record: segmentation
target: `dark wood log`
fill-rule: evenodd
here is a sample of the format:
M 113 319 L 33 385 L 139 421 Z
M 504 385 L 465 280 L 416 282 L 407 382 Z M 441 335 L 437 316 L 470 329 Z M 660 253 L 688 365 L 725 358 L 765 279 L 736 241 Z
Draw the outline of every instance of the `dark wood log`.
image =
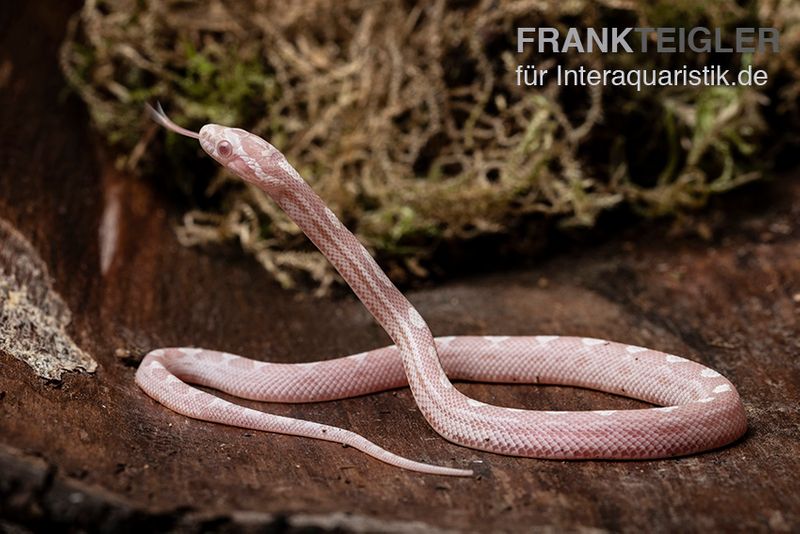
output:
M 800 530 L 800 371 L 800 230 L 800 182 L 787 177 L 734 194 L 696 221 L 711 230 L 712 240 L 672 235 L 666 225 L 628 230 L 603 243 L 572 239 L 548 260 L 508 273 L 467 277 L 409 293 L 437 335 L 476 334 L 518 335 L 553 333 L 607 338 L 686 355 L 720 370 L 738 386 L 748 411 L 750 430 L 741 441 L 727 448 L 687 458 L 642 462 L 561 462 L 503 457 L 453 446 L 434 433 L 417 411 L 408 389 L 337 402 L 294 406 L 268 405 L 259 408 L 349 428 L 402 455 L 439 464 L 463 465 L 480 460 L 479 478 L 449 479 L 404 472 L 337 445 L 198 422 L 172 413 L 145 396 L 133 383 L 135 367 L 148 348 L 179 344 L 218 348 L 269 361 L 299 362 L 334 357 L 382 345 L 389 339 L 350 295 L 320 299 L 279 289 L 253 261 L 237 254 L 185 249 L 176 242 L 173 226 L 180 211 L 154 183 L 118 175 L 89 131 L 86 110 L 66 89 L 57 67 L 57 52 L 67 17 L 76 6 L 53 2 L 48 11 L 23 2 L 0 16 L 0 128 L 0 216 L 29 240 L 73 318 L 64 332 L 98 365 L 95 373 L 66 372 L 60 381 L 44 380 L 10 351 L 0 351 L 0 528 L 40 529 L 57 526 L 78 530 L 279 530 L 312 528 L 354 530 L 566 530 L 658 531 Z M 479 399 L 497 404 L 538 409 L 631 408 L 639 402 L 571 388 L 464 384 L 458 387 Z M 100 226 L 112 203 L 118 202 L 117 231 L 107 270 L 101 271 Z

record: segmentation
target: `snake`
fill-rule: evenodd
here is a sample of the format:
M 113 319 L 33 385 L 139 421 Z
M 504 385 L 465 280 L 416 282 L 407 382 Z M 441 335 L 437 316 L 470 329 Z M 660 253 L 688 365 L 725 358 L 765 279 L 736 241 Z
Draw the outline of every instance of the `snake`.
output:
M 642 460 L 685 456 L 719 448 L 738 440 L 747 430 L 746 413 L 735 386 L 716 370 L 680 356 L 643 347 L 588 337 L 545 335 L 517 336 L 450 336 L 434 338 L 428 324 L 353 233 L 352 234 L 278 149 L 262 138 L 245 130 L 211 123 L 194 132 L 171 122 L 160 105 L 148 108 L 154 120 L 171 131 L 198 140 L 203 151 L 237 177 L 263 190 L 291 219 L 330 262 L 395 344 L 336 359 L 299 363 L 275 363 L 260 361 L 221 351 L 190 347 L 158 348 L 147 353 L 136 370 L 135 381 L 147 395 L 170 410 L 189 418 L 260 431 L 291 435 L 339 443 L 400 468 L 433 475 L 472 476 L 474 469 L 436 465 L 396 455 L 357 433 L 335 426 L 272 414 L 246 407 L 194 386 L 203 386 L 237 398 L 263 402 L 300 403 L 331 401 L 408 386 L 423 418 L 442 438 L 464 447 L 502 455 L 551 460 Z M 567 411 L 528 410 L 488 404 L 467 396 L 454 386 L 453 381 L 561 385 L 591 389 L 644 401 L 653 407 L 636 409 Z

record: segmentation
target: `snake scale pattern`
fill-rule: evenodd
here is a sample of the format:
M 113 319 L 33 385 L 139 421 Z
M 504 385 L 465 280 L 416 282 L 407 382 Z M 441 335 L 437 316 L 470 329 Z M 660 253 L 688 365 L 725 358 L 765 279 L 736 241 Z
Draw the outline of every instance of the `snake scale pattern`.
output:
M 192 348 L 162 348 L 148 352 L 136 372 L 136 382 L 149 396 L 173 411 L 197 419 L 263 431 L 315 438 L 349 445 L 389 464 L 419 472 L 442 475 L 469 476 L 472 470 L 431 465 L 400 457 L 345 429 L 261 412 L 228 401 L 189 385 L 200 384 L 237 397 L 262 401 L 296 403 L 335 400 L 409 385 L 419 410 L 439 435 L 459 445 L 505 455 L 550 459 L 648 459 L 687 455 L 723 446 L 742 436 L 748 427 L 743 406 L 734 385 L 715 370 L 681 357 L 641 347 L 590 338 L 547 336 L 515 337 L 499 336 L 434 338 L 424 319 L 379 267 L 368 251 L 342 223 L 276 148 L 256 135 L 239 129 L 207 123 L 197 134 L 172 123 L 160 109 L 151 111 L 156 121 L 175 132 L 198 139 L 203 150 L 238 177 L 264 190 L 289 216 L 329 260 L 394 342 L 392 346 L 333 360 L 296 364 L 266 363 L 219 351 Z M 558 384 L 584 387 L 643 400 L 660 407 L 630 410 L 560 411 L 532 411 L 489 405 L 466 396 L 453 386 L 452 380 L 516 383 Z

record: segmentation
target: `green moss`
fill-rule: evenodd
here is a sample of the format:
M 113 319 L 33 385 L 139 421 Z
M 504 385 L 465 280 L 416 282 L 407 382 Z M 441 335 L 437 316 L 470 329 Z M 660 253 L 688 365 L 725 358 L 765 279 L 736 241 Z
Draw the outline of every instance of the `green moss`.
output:
M 332 275 L 289 220 L 261 193 L 223 175 L 192 177 L 187 169 L 197 168 L 198 150 L 184 138 L 148 135 L 157 127 L 141 112 L 145 102 L 162 101 L 173 119 L 192 129 L 210 121 L 254 130 L 278 147 L 365 243 L 389 261 L 416 263 L 444 240 L 459 241 L 490 233 L 503 233 L 531 214 L 543 214 L 565 225 L 592 226 L 601 212 L 625 204 L 646 216 L 674 215 L 703 206 L 708 197 L 759 177 L 764 163 L 757 154 L 775 138 L 764 126 L 763 112 L 797 113 L 796 95 L 800 93 L 800 7 L 790 2 L 657 0 L 607 7 L 604 2 L 548 0 L 522 13 L 510 4 L 462 3 L 440 11 L 427 2 L 349 0 L 334 3 L 318 0 L 277 7 L 248 1 L 207 6 L 205 2 L 160 4 L 107 0 L 101 5 L 87 2 L 63 48 L 62 67 L 69 81 L 87 102 L 95 125 L 119 151 L 129 169 L 169 169 L 165 179 L 190 196 L 209 186 L 208 212 L 189 212 L 179 234 L 186 245 L 235 239 L 284 284 L 292 284 L 292 271 L 301 270 L 328 285 Z M 777 87 L 765 88 L 781 98 L 771 101 L 753 87 L 660 87 L 638 92 L 627 88 L 579 89 L 516 87 L 513 66 L 553 60 L 566 67 L 631 68 L 701 66 L 713 58 L 707 55 L 547 55 L 515 54 L 515 27 L 540 26 L 768 26 L 779 27 L 784 35 L 781 54 L 742 56 L 741 64 L 766 68 Z M 167 162 L 148 165 L 149 154 L 163 154 Z M 736 58 L 722 58 L 736 69 Z M 156 141 L 164 150 L 146 149 Z

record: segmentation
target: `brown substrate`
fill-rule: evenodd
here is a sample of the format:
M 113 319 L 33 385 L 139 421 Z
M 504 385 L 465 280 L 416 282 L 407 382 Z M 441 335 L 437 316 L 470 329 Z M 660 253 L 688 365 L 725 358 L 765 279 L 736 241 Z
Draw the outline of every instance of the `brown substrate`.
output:
M 72 318 L 66 332 L 98 365 L 95 374 L 67 373 L 61 382 L 46 382 L 12 354 L 0 352 L 0 528 L 40 530 L 53 525 L 90 530 L 281 530 L 324 529 L 413 531 L 430 529 L 509 530 L 549 527 L 559 530 L 665 531 L 790 530 L 800 529 L 800 433 L 798 356 L 800 352 L 800 183 L 796 175 L 752 187 L 699 219 L 710 239 L 674 236 L 665 228 L 627 230 L 612 242 L 571 241 L 549 260 L 511 272 L 467 277 L 409 293 L 436 334 L 570 334 L 607 338 L 682 354 L 719 369 L 737 385 L 746 405 L 751 429 L 741 441 L 725 449 L 682 459 L 645 462 L 558 462 L 502 457 L 445 443 L 422 419 L 407 389 L 325 404 L 261 407 L 270 411 L 338 425 L 357 431 L 398 453 L 439 464 L 465 465 L 482 460 L 478 478 L 455 480 L 403 472 L 333 444 L 212 425 L 180 417 L 147 398 L 133 383 L 134 368 L 146 349 L 177 344 L 218 348 L 272 361 L 307 361 L 351 353 L 386 343 L 388 339 L 351 295 L 319 299 L 278 288 L 253 261 L 237 254 L 207 253 L 179 246 L 172 226 L 180 213 L 147 182 L 121 178 L 97 153 L 84 110 L 75 98 L 55 99 L 63 88 L 55 59 L 69 6 L 39 12 L 26 3 L 0 19 L 0 65 L 12 64 L 13 75 L 0 86 L 0 215 L 29 240 L 46 265 Z M 631 408 L 638 402 L 568 388 L 463 384 L 463 391 L 486 402 L 537 409 Z M 40 28 L 34 39 L 25 28 Z

